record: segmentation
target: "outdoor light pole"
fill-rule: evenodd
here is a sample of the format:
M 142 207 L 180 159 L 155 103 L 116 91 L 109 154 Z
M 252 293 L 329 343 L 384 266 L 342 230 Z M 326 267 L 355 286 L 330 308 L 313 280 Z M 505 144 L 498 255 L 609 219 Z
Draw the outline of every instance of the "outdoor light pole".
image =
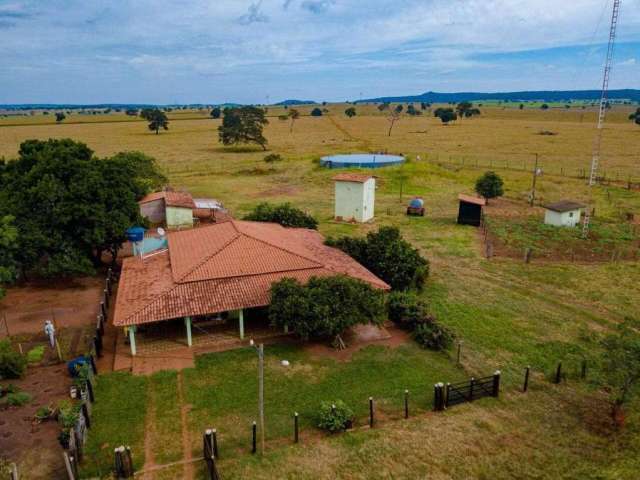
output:
M 530 206 L 533 206 L 534 204 L 536 188 L 536 184 L 537 176 L 539 175 L 538 164 L 538 160 L 539 156 L 537 152 L 535 155 L 535 164 L 533 172 L 532 189 L 531 195 L 530 198 Z
M 257 349 L 258 355 L 258 369 L 259 391 L 259 397 L 258 401 L 259 405 L 259 416 L 261 444 L 261 455 L 264 455 L 265 445 L 264 409 L 264 344 L 255 345 L 253 339 L 250 339 L 250 345 Z

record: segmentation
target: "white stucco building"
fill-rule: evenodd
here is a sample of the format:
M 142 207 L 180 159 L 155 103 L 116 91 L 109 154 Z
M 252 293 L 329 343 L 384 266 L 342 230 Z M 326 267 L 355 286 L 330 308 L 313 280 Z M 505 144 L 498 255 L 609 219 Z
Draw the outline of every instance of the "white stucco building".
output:
M 563 227 L 575 227 L 580 222 L 582 209 L 585 208 L 585 205 L 569 200 L 564 200 L 554 203 L 545 205 L 545 224 Z
M 372 220 L 374 216 L 375 192 L 375 177 L 366 174 L 342 173 L 332 178 L 335 182 L 335 219 L 339 221 L 345 221 L 366 222 Z

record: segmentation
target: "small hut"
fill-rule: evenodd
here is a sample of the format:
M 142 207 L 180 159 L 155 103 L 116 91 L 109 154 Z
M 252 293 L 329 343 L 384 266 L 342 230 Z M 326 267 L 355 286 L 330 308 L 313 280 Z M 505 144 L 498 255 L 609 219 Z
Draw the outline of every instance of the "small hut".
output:
M 562 227 L 575 227 L 578 223 L 580 221 L 582 209 L 584 209 L 585 205 L 569 200 L 563 200 L 561 201 L 545 205 L 545 216 L 544 223 L 550 225 Z
M 461 194 L 458 196 L 459 202 L 459 211 L 457 223 L 459 224 L 466 225 L 480 226 L 482 218 L 482 208 L 486 205 L 486 201 L 484 198 L 471 196 L 469 195 Z
M 337 221 L 360 222 L 366 222 L 374 219 L 375 192 L 375 177 L 367 174 L 347 173 L 342 173 L 333 177 L 335 184 L 335 218 Z

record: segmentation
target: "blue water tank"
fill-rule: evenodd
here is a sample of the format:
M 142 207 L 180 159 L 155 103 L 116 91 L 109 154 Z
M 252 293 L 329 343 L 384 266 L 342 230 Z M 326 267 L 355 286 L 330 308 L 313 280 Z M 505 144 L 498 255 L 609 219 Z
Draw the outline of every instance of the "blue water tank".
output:
M 411 200 L 409 206 L 412 208 L 419 209 L 423 208 L 424 204 L 423 200 L 420 198 L 415 198 Z
M 142 227 L 135 226 L 137 227 L 132 227 L 126 230 L 126 235 L 128 240 L 132 242 L 139 242 L 143 241 L 145 229 Z

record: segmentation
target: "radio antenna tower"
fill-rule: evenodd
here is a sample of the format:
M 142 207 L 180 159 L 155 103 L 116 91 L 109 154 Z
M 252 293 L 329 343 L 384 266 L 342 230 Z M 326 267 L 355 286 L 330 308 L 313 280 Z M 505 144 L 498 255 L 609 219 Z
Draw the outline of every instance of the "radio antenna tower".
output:
M 621 0 L 614 0 L 607 53 L 605 63 L 601 97 L 598 117 L 596 137 L 594 143 L 591 166 L 588 185 L 591 191 L 591 199 L 593 194 L 592 189 L 595 185 L 597 181 L 598 168 L 600 159 L 603 130 L 608 104 L 608 94 L 610 74 L 612 66 L 616 34 L 620 8 Z M 590 220 L 591 212 L 589 206 L 585 213 L 582 234 L 583 238 L 587 238 L 589 233 Z

